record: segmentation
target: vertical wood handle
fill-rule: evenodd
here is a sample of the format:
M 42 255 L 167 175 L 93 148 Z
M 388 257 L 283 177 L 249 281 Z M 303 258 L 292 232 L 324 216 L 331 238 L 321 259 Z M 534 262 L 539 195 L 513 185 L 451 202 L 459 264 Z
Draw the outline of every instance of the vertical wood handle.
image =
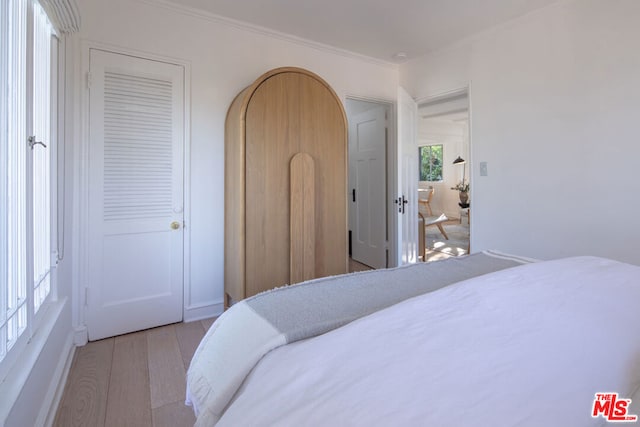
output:
M 290 181 L 291 185 L 290 200 L 290 283 L 296 283 L 315 278 L 315 182 L 314 159 L 307 153 L 296 153 L 290 163 Z

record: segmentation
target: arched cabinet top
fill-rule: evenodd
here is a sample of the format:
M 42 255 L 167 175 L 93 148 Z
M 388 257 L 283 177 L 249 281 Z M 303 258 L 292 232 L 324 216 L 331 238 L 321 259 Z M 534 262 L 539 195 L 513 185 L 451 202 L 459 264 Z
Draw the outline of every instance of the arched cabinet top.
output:
M 247 109 L 253 95 L 262 84 L 269 79 L 280 74 L 293 73 L 305 75 L 315 80 L 324 86 L 335 101 L 341 113 L 345 126 L 347 123 L 347 119 L 343 104 L 331 86 L 326 81 L 316 74 L 308 70 L 297 67 L 280 67 L 266 72 L 254 81 L 251 85 L 246 88 L 237 96 L 232 105 L 238 103 L 240 104 L 235 108 L 239 108 L 241 119 L 244 119 Z

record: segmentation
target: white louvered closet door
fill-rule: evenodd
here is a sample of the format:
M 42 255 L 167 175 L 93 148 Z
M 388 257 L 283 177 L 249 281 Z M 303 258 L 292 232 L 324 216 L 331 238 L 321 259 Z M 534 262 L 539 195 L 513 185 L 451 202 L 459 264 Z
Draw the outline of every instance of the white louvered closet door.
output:
M 184 68 L 177 65 L 92 49 L 90 55 L 89 94 L 90 101 L 89 178 L 89 213 L 90 225 L 89 262 L 86 317 L 90 341 L 175 322 L 182 320 L 183 296 L 183 192 L 184 122 Z

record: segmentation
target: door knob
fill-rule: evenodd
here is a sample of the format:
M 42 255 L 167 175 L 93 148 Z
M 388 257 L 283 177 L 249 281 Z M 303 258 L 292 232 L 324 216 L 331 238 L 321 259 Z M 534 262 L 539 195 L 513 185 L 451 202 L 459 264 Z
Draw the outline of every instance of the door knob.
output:
M 171 229 L 176 230 L 180 228 L 180 223 L 177 221 L 173 221 L 170 225 Z

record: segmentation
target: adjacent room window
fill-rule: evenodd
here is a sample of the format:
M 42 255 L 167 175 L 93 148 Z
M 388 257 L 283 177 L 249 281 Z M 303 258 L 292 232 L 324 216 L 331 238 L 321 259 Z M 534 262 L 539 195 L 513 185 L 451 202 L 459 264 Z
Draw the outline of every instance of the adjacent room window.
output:
M 50 21 L 39 3 L 34 0 L 1 0 L 0 5 L 0 171 L 0 276 L 0 367 L 2 372 L 6 371 L 8 359 L 17 357 L 10 351 L 23 345 L 33 333 L 39 313 L 48 301 L 51 289 L 51 267 L 56 259 L 52 246 L 52 227 L 55 204 L 52 192 L 55 182 L 52 178 L 52 152 L 55 148 L 55 109 L 57 89 L 56 76 L 57 39 Z
M 419 147 L 419 171 L 420 181 L 442 181 L 443 151 L 443 145 L 430 145 Z

